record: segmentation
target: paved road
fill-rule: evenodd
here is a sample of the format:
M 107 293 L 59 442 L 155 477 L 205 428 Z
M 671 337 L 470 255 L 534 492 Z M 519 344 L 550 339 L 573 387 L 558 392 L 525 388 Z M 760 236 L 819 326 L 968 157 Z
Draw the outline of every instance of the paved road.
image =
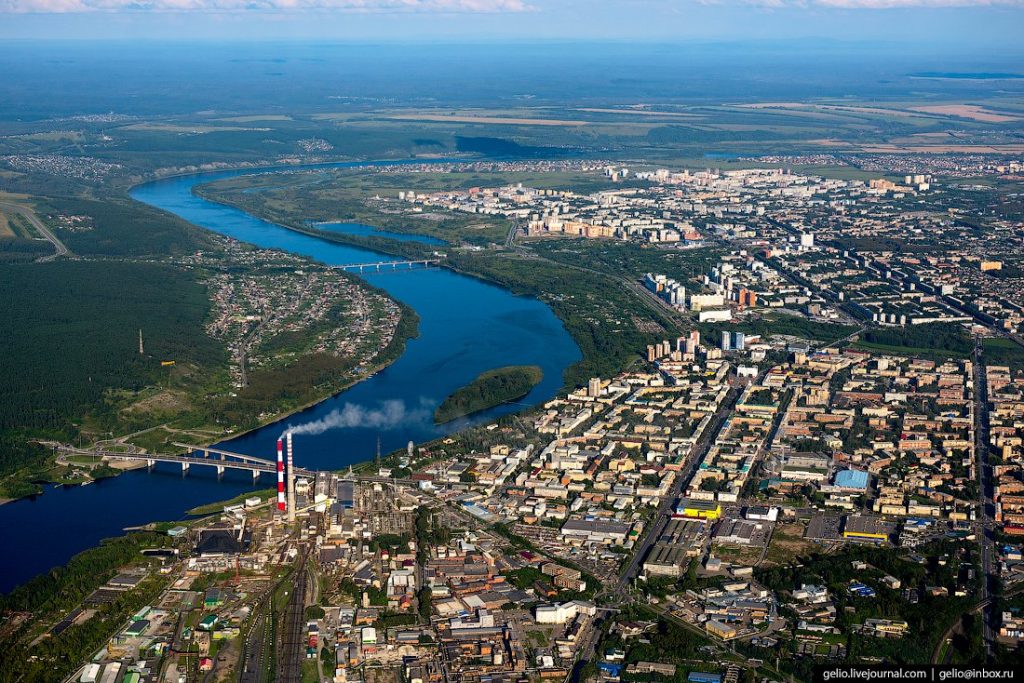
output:
M 636 549 L 629 564 L 620 576 L 616 589 L 620 593 L 636 576 L 643 560 L 650 549 L 658 539 L 671 516 L 673 507 L 683 488 L 692 478 L 698 466 L 717 438 L 728 416 L 735 406 L 741 392 L 741 388 L 733 386 L 729 391 L 702 435 L 689 454 L 686 467 L 678 473 L 671 490 L 663 499 L 657 511 L 655 520 L 651 524 L 643 540 Z M 758 381 L 763 378 L 764 373 L 760 373 Z
M 973 358 L 974 383 L 975 445 L 978 462 L 980 518 L 980 527 L 978 535 L 982 562 L 981 598 L 986 607 L 983 612 L 984 638 L 987 652 L 991 656 L 994 652 L 996 625 L 998 617 L 990 601 L 993 591 L 998 589 L 998 578 L 994 561 L 994 541 L 993 536 L 995 528 L 994 516 L 995 506 L 992 496 L 993 492 L 989 459 L 988 436 L 989 419 L 987 395 L 987 379 L 985 373 L 983 350 L 980 337 L 976 337 Z
M 514 243 L 517 232 L 519 230 L 519 226 L 517 222 L 513 222 L 513 224 L 510 228 L 506 238 L 505 245 L 507 247 L 512 247 Z
M 57 258 L 68 254 L 69 250 L 43 222 L 39 220 L 33 211 L 29 208 L 19 204 L 0 202 L 0 207 L 20 214 L 47 240 L 55 247 L 56 252 L 52 255 L 39 259 L 41 262 L 53 260 Z
M 676 501 L 681 494 L 683 488 L 691 480 L 696 469 L 714 442 L 735 405 L 741 392 L 740 387 L 731 387 L 700 439 L 694 445 L 689 453 L 686 467 L 678 473 L 671 489 L 663 499 L 641 543 L 635 547 L 630 561 L 616 582 L 606 588 L 624 602 L 632 601 L 626 592 L 628 585 L 637 575 L 643 561 L 650 549 L 657 541 L 671 516 Z M 570 675 L 569 680 L 578 681 L 582 667 L 596 656 L 595 650 L 600 632 L 600 619 L 598 619 L 578 649 L 579 655 L 576 665 Z M 699 632 L 697 628 L 678 620 L 689 629 Z M 763 377 L 763 373 L 759 376 L 758 381 Z

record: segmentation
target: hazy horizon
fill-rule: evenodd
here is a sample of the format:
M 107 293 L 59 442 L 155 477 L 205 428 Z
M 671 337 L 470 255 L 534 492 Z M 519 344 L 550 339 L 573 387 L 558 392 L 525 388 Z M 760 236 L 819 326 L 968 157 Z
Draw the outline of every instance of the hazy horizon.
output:
M 418 41 L 429 35 L 431 40 L 674 40 L 884 40 L 956 48 L 968 45 L 989 50 L 1019 45 L 1020 28 L 1024 23 L 1024 4 L 1019 0 L 759 0 L 646 0 L 265 0 L 142 0 L 0 0 L 0 39 L 170 39 L 263 40 L 269 38 L 305 40 L 371 40 Z

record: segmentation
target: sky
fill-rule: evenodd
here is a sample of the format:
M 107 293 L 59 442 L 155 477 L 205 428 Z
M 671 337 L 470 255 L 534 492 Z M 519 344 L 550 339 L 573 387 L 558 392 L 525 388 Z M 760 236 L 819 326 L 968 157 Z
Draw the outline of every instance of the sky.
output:
M 1024 0 L 0 0 L 0 39 L 122 39 L 143 38 L 182 40 L 324 39 L 418 41 L 541 40 L 796 40 L 809 38 L 846 41 L 890 41 L 993 50 L 1018 47 L 1024 30 Z

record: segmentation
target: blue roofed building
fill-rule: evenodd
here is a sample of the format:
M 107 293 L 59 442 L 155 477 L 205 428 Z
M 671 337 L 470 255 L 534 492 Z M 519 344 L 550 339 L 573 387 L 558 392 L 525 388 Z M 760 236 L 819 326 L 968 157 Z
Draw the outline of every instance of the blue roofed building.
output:
M 838 488 L 849 490 L 862 491 L 866 491 L 868 484 L 868 473 L 864 471 L 850 469 L 846 469 L 838 472 L 835 477 L 834 485 Z
M 696 671 L 689 673 L 687 680 L 691 683 L 721 683 L 722 679 L 721 674 L 705 672 Z

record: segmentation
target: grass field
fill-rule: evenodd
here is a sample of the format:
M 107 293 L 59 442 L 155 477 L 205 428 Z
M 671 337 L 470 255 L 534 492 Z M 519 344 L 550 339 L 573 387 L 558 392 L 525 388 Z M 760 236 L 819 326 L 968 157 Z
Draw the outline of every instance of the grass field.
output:
M 1024 348 L 1009 339 L 1003 338 L 985 338 L 983 342 L 984 357 L 986 365 L 1006 365 L 1014 369 L 1024 369 Z
M 235 126 L 225 126 L 193 124 L 157 123 L 141 123 L 124 126 L 122 130 L 154 132 L 196 134 L 218 132 L 270 131 L 272 128 L 254 128 Z
M 956 359 L 969 357 L 969 353 L 959 351 L 883 344 L 862 341 L 858 341 L 851 345 L 853 348 L 886 354 L 908 356 L 938 360 L 952 358 Z
M 16 236 L 12 228 L 11 228 L 9 220 L 7 216 L 4 212 L 0 211 L 0 238 L 5 237 L 14 237 Z
M 217 120 L 221 121 L 239 123 L 265 122 L 263 121 L 273 122 L 294 121 L 293 117 L 286 115 L 265 114 L 263 115 L 251 115 L 228 117 L 222 118 Z
M 195 507 L 187 511 L 187 514 L 195 516 L 213 514 L 221 512 L 225 507 L 233 505 L 243 504 L 248 497 L 257 497 L 264 501 L 268 500 L 276 495 L 276 490 L 268 488 L 255 491 L 247 492 L 240 494 L 231 499 L 224 501 L 220 501 L 205 505 Z

